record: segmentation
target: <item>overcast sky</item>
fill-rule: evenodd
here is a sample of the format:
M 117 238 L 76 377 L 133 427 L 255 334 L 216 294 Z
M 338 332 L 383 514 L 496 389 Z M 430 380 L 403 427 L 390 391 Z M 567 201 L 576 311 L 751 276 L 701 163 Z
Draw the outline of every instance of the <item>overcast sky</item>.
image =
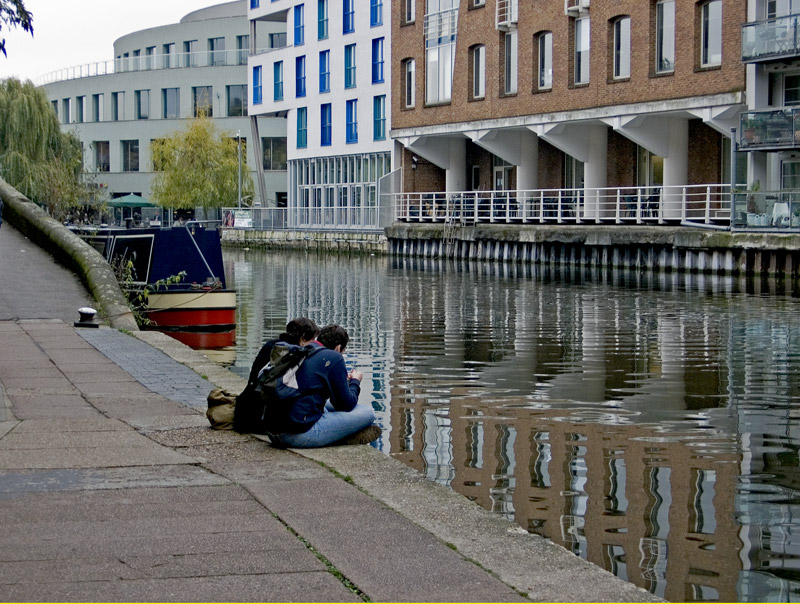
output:
M 25 7 L 33 14 L 34 36 L 20 30 L 1 29 L 0 35 L 6 39 L 7 59 L 0 52 L 0 79 L 12 76 L 34 80 L 39 76 L 61 68 L 113 59 L 113 42 L 121 36 L 146 28 L 176 23 L 186 14 L 194 10 L 221 3 L 226 0 L 24 0 Z

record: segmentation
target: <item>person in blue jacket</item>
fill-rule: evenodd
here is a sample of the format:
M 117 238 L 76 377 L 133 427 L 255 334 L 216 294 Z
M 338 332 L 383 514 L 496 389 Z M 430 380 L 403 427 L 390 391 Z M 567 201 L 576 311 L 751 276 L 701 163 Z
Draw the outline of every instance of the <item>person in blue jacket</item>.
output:
M 304 448 L 321 447 L 333 444 L 366 444 L 376 439 L 380 434 L 380 429 L 375 423 L 375 414 L 370 404 L 358 404 L 360 385 L 363 375 L 361 371 L 355 370 L 348 372 L 342 355 L 349 341 L 348 331 L 338 325 L 328 325 L 322 329 L 316 339 L 309 344 L 318 349 L 305 360 L 296 372 L 297 386 L 301 394 L 289 413 L 288 430 L 277 434 L 268 434 L 273 445 L 280 447 Z

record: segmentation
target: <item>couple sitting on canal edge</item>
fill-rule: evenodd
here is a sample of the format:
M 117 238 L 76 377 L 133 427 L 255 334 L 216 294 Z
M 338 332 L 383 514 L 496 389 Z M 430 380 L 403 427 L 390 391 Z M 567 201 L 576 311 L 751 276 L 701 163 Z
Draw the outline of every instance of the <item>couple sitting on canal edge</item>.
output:
M 259 352 L 252 366 L 247 386 L 237 398 L 237 411 L 243 410 L 259 397 L 259 375 L 276 363 L 275 349 L 294 348 L 288 344 L 306 348 L 306 355 L 291 379 L 289 371 L 285 375 L 295 391 L 289 408 L 271 424 L 269 420 L 263 427 L 273 446 L 280 447 L 307 448 L 346 444 L 366 444 L 380 437 L 381 430 L 375 423 L 375 415 L 371 405 L 358 403 L 362 371 L 355 370 L 348 373 L 342 354 L 350 340 L 347 331 L 339 325 L 329 325 L 320 330 L 313 320 L 301 316 L 287 323 L 286 331 L 276 339 L 267 341 Z M 240 425 L 241 413 L 234 422 L 234 430 L 251 431 L 244 424 Z

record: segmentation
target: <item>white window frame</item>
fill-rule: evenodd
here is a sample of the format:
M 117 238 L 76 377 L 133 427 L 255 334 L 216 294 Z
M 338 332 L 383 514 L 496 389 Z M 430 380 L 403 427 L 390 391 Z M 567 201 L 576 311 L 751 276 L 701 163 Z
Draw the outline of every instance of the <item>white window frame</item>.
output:
M 591 21 L 589 17 L 583 17 L 575 19 L 574 32 L 575 32 L 574 71 L 574 83 L 577 85 L 584 85 L 590 82 Z
M 485 49 L 485 45 L 478 45 L 473 48 L 472 54 L 473 64 L 473 70 L 472 93 L 474 99 L 485 99 L 486 91 Z
M 656 6 L 656 60 L 655 69 L 656 73 L 670 73 L 674 72 L 675 57 L 675 4 L 674 0 L 659 0 Z M 668 9 L 664 8 L 669 6 L 669 12 L 664 12 Z
M 415 59 L 407 59 L 404 63 L 404 104 L 405 108 L 415 108 L 415 87 L 416 83 L 415 72 Z
M 553 64 L 553 59 L 552 32 L 542 32 L 538 37 L 538 65 L 537 90 L 552 90 Z
M 415 8 L 416 0 L 404 0 L 404 23 L 413 23 L 415 20 Z
M 701 67 L 713 67 L 721 65 L 722 59 L 722 0 L 709 0 L 702 5 L 701 10 Z
M 614 33 L 614 48 L 613 79 L 629 79 L 631 68 L 631 18 L 626 15 L 615 20 L 613 29 Z
M 518 57 L 517 31 L 508 31 L 504 37 L 505 50 L 504 71 L 504 94 L 509 95 L 513 95 L 517 93 L 518 87 L 518 75 L 517 71 Z

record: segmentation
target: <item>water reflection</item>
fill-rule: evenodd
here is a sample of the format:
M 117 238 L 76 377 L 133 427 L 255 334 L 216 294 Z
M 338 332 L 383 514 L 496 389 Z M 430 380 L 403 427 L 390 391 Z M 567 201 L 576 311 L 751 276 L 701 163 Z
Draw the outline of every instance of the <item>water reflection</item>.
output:
M 380 448 L 428 476 L 628 580 L 672 601 L 771 601 L 797 599 L 800 557 L 797 521 L 800 441 L 798 432 L 800 357 L 796 294 L 790 283 L 693 276 L 446 261 L 228 252 L 226 269 L 240 294 L 235 369 L 245 374 L 262 341 L 282 329 L 287 317 L 306 313 L 320 323 L 341 322 L 354 335 L 347 361 L 365 371 L 363 400 L 372 400 L 384 429 Z

